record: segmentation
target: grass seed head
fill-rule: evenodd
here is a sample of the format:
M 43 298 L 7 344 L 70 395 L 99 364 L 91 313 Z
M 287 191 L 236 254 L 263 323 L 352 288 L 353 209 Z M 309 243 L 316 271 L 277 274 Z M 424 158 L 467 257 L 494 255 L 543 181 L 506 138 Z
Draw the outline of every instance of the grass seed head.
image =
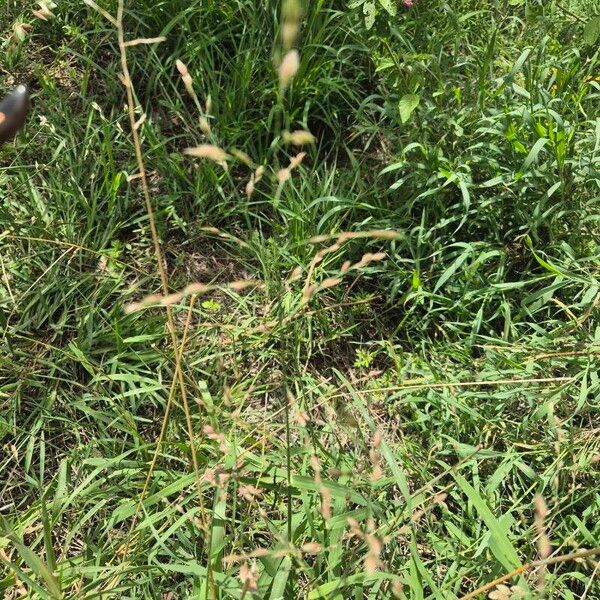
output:
M 176 67 L 180 74 L 185 87 L 189 94 L 193 96 L 195 95 L 193 88 L 193 80 L 189 72 L 187 67 L 181 60 L 177 59 L 176 62 Z
M 279 67 L 279 78 L 281 91 L 285 91 L 297 73 L 300 65 L 300 58 L 297 50 L 294 49 L 287 52 L 283 58 Z
M 311 132 L 304 130 L 297 130 L 292 132 L 286 131 L 282 132 L 282 138 L 285 143 L 300 146 L 312 144 L 315 142 L 315 137 Z
M 258 570 L 254 562 L 250 568 L 247 562 L 244 562 L 241 566 L 239 576 L 241 581 L 243 585 L 243 589 L 247 591 L 254 592 L 258 591 Z
M 301 549 L 302 553 L 309 554 L 315 554 L 319 553 L 322 549 L 322 545 L 318 543 L 314 542 L 310 542 L 312 543 L 307 543 L 303 545 L 302 545 Z
M 297 0 L 285 0 L 282 7 L 282 19 L 283 23 L 281 32 L 283 49 L 288 50 L 294 45 L 297 38 L 300 26 L 300 22 L 302 11 L 300 4 Z
M 250 198 L 253 193 L 255 189 L 255 178 L 253 173 L 250 178 L 245 187 L 245 192 L 248 198 Z
M 201 116 L 199 119 L 199 125 L 201 130 L 205 135 L 209 135 L 211 132 L 211 128 L 210 124 L 208 120 L 205 116 Z
M 204 158 L 212 161 L 220 165 L 223 169 L 227 170 L 227 164 L 226 162 L 229 156 L 226 152 L 217 146 L 210 144 L 202 144 L 198 146 L 184 149 L 184 154 L 197 158 Z

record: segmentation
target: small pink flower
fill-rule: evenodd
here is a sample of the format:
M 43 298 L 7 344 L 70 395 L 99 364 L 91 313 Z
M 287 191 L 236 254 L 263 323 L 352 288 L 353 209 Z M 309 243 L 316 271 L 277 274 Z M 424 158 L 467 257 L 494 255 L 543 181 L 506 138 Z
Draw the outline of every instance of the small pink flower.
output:
M 404 3 L 405 8 L 409 9 L 413 6 L 414 0 L 403 0 L 403 5 Z

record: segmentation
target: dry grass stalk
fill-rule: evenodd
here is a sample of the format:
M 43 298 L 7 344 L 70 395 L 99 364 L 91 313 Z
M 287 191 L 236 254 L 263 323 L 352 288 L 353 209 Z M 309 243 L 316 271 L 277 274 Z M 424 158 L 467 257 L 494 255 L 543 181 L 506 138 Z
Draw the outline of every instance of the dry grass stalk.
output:
M 193 295 L 189 305 L 181 343 L 178 350 L 175 362 L 176 373 L 171 382 L 164 414 L 159 435 L 157 439 L 151 461 L 142 490 L 139 497 L 129 530 L 129 534 L 126 541 L 122 546 L 118 555 L 122 556 L 121 569 L 125 567 L 125 560 L 130 550 L 131 545 L 134 540 L 133 532 L 142 509 L 143 503 L 148 491 L 152 477 L 165 436 L 169 420 L 170 413 L 175 395 L 179 379 L 177 369 L 181 370 L 182 360 L 183 355 L 187 342 L 192 319 L 195 299 Z M 118 578 L 116 574 L 115 577 L 106 585 L 109 589 L 118 583 Z M 202 522 L 204 516 L 201 510 L 200 517 L 203 529 L 206 529 L 206 524 Z
M 321 509 L 320 511 L 322 516 L 326 521 L 330 519 L 332 515 L 331 500 L 331 492 L 322 484 L 321 471 L 321 466 L 318 458 L 314 453 L 311 457 L 310 462 L 314 472 L 314 479 L 319 488 L 321 496 Z
M 93 0 L 83 0 L 86 5 L 87 5 L 104 17 L 108 21 L 116 28 L 118 27 L 117 19 L 107 11 L 101 7 Z
M 546 532 L 546 528 L 545 521 L 548 514 L 548 509 L 544 498 L 540 495 L 535 495 L 534 502 L 535 511 L 534 524 L 537 535 L 537 541 L 538 555 L 541 561 L 548 558 L 552 551 L 550 540 Z M 542 564 L 538 570 L 537 576 L 537 583 L 538 593 L 542 596 L 544 595 L 546 574 L 547 569 L 545 564 Z
M 139 38 L 125 42 L 125 47 L 132 47 L 140 45 L 148 45 L 161 43 L 167 40 L 163 35 L 159 37 L 149 38 Z
M 344 232 L 333 234 L 322 235 L 314 236 L 307 241 L 314 244 L 336 239 L 339 244 L 341 244 L 352 239 L 360 239 L 367 238 L 393 240 L 396 239 L 402 239 L 403 235 L 402 233 L 392 230 L 368 230 L 370 231 L 352 232 Z
M 124 309 L 127 314 L 137 312 L 146 308 L 157 307 L 170 307 L 179 303 L 188 296 L 193 295 L 200 295 L 217 290 L 229 289 L 235 292 L 240 292 L 249 288 L 260 288 L 262 284 L 254 280 L 235 280 L 228 283 L 208 285 L 200 283 L 192 283 L 179 292 L 164 295 L 158 294 L 153 294 L 149 295 L 137 302 L 129 303 Z
M 128 111 L 132 136 L 144 200 L 148 217 L 154 251 L 164 296 L 169 296 L 169 284 L 162 251 L 157 229 L 147 176 L 145 163 L 139 134 L 136 128 L 136 108 L 127 57 L 127 47 L 125 37 L 124 22 L 125 0 L 118 0 L 116 21 L 109 20 L 116 28 L 120 57 L 122 81 L 126 90 Z M 175 368 L 174 381 L 178 382 L 185 413 L 199 503 L 202 517 L 204 512 L 201 483 L 197 455 L 185 382 L 181 364 L 184 346 L 179 344 L 172 308 L 167 305 L 167 327 L 170 334 L 175 360 Z M 133 530 L 147 491 L 156 460 L 152 461 L 146 480 L 146 483 L 141 493 L 130 531 Z M 159 442 L 166 429 L 174 394 L 170 392 L 159 436 Z M 129 541 L 122 556 L 121 566 L 124 568 L 130 547 Z M 118 584 L 118 574 L 106 585 L 113 587 Z M 157 456 L 160 445 L 157 441 L 155 455 Z
M 508 573 L 486 584 L 467 594 L 462 596 L 459 600 L 471 600 L 479 597 L 483 594 L 493 589 L 507 581 L 519 575 L 530 571 L 535 568 L 543 565 L 547 566 L 572 561 L 577 561 L 581 559 L 589 558 L 600 554 L 600 547 L 584 550 L 582 550 L 568 554 L 551 557 L 522 565 L 514 569 Z
M 332 245 L 318 251 L 310 263 L 305 282 L 303 293 L 303 301 L 307 303 L 320 288 L 319 286 L 311 283 L 312 278 L 316 267 L 323 260 L 326 255 L 336 252 L 348 241 L 356 239 L 371 238 L 389 240 L 398 239 L 402 237 L 400 233 L 392 230 L 373 230 L 364 232 L 344 232 L 335 234 L 315 236 L 309 239 L 310 243 L 319 243 L 336 239 Z M 372 262 L 383 260 L 387 255 L 382 252 L 376 253 L 365 253 L 359 262 L 353 264 L 349 261 L 345 261 L 340 269 L 340 274 L 345 274 L 352 270 L 358 270 L 369 265 Z M 326 279 L 328 284 L 332 283 Z
M 382 458 L 381 456 L 380 449 L 382 438 L 382 432 L 378 429 L 374 434 L 369 451 L 369 457 L 372 468 L 371 476 L 370 477 L 372 481 L 378 481 L 383 475 L 383 471 L 381 467 Z

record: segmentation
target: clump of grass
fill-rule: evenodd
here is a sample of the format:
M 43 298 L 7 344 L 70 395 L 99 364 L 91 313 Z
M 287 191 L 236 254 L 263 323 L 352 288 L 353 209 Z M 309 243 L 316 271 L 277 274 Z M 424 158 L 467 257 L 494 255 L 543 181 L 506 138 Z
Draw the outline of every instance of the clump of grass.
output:
M 588 15 L 578 3 L 498 7 L 476 2 L 416 2 L 387 20 L 385 5 L 372 29 L 365 30 L 364 12 L 316 3 L 199 2 L 57 4 L 46 22 L 28 12 L 40 7 L 0 7 L 1 22 L 14 23 L 3 67 L 33 80 L 35 117 L 15 145 L 2 148 L 0 178 L 0 444 L 0 560 L 3 566 L 0 588 L 6 597 L 147 597 L 258 598 L 435 597 L 595 597 L 597 582 L 598 497 L 598 355 L 597 139 L 598 50 L 579 41 Z

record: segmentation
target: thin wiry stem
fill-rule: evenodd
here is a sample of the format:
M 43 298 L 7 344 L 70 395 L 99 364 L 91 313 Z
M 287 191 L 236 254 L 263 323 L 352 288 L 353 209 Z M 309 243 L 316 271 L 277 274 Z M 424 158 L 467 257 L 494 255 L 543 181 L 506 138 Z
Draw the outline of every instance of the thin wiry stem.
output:
M 125 560 L 129 553 L 134 538 L 133 533 L 136 525 L 146 496 L 148 491 L 154 469 L 155 469 L 162 444 L 166 433 L 178 379 L 177 374 L 175 374 L 170 387 L 160 432 L 155 444 L 155 448 L 142 490 L 129 528 L 129 534 L 126 541 L 121 548 L 121 553 L 123 557 L 121 563 L 121 574 L 125 564 Z M 191 323 L 196 296 L 192 296 L 189 305 L 181 343 L 176 353 L 176 371 L 181 367 L 181 360 L 188 340 L 188 336 Z M 119 572 L 110 581 L 108 585 L 108 590 L 118 583 Z M 200 514 L 201 524 L 205 527 L 203 510 Z
M 143 194 L 150 227 L 151 237 L 161 282 L 162 294 L 168 294 L 169 286 L 168 277 L 156 224 L 148 182 L 144 158 L 135 113 L 135 102 L 130 72 L 127 59 L 127 43 L 125 39 L 124 20 L 124 0 L 119 0 L 116 20 L 108 19 L 116 27 L 120 57 L 122 82 L 126 90 L 128 110 L 132 139 L 136 157 L 139 177 Z M 175 381 L 179 384 L 186 418 L 190 446 L 199 502 L 201 511 L 201 522 L 204 528 L 204 510 L 198 461 L 185 382 L 182 369 L 182 360 L 185 343 L 179 344 L 174 320 L 172 307 L 167 307 L 167 326 L 171 339 L 175 360 L 175 370 L 173 384 L 168 398 L 160 434 L 156 444 L 155 451 L 138 504 L 131 528 L 133 530 L 146 495 L 162 441 L 165 433 L 174 396 Z M 129 540 L 123 548 L 122 565 L 124 565 L 131 545 Z M 191 304 L 188 314 L 188 327 L 191 316 Z M 187 337 L 187 327 L 183 337 Z

